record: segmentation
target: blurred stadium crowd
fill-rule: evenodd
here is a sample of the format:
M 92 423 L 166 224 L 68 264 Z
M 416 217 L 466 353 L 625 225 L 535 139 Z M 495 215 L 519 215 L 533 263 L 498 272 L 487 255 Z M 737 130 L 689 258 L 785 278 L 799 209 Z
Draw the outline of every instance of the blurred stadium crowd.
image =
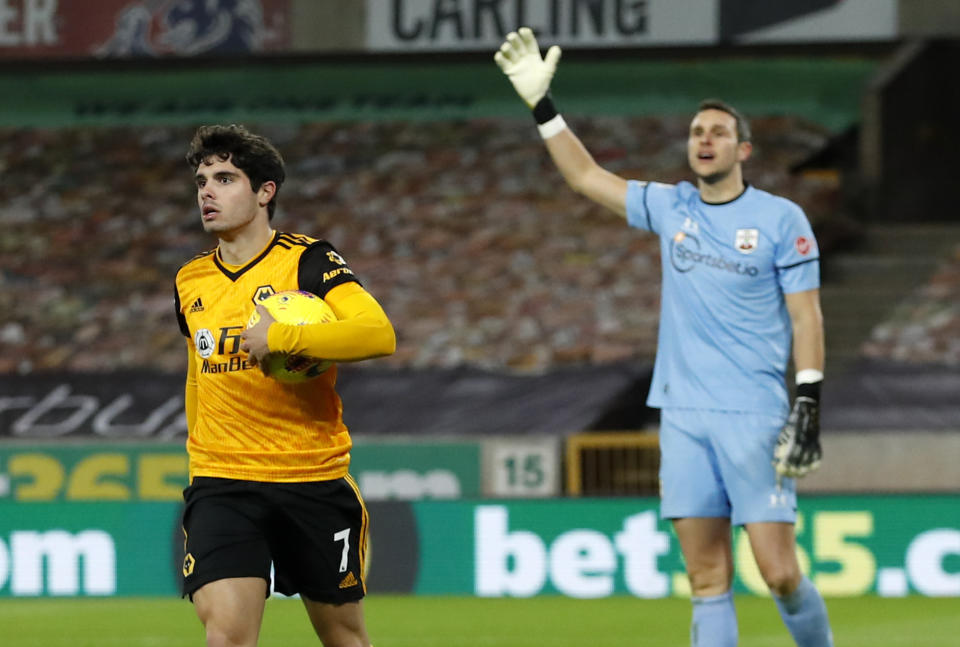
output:
M 960 366 L 960 245 L 956 245 L 950 256 L 921 288 L 897 306 L 889 319 L 875 326 L 869 339 L 865 342 L 861 351 L 864 357 L 906 363 Z
M 398 369 L 465 366 L 536 373 L 563 365 L 653 359 L 659 296 L 658 244 L 656 238 L 634 230 L 564 187 L 529 120 L 491 119 L 452 123 L 335 123 L 250 127 L 272 138 L 286 158 L 288 179 L 281 192 L 274 227 L 327 239 L 337 246 L 360 279 L 384 305 L 398 332 L 398 353 L 382 362 Z M 150 370 L 179 371 L 185 368 L 183 341 L 173 317 L 173 279 L 179 265 L 213 244 L 200 228 L 191 176 L 183 156 L 193 130 L 175 126 L 140 128 L 78 128 L 52 131 L 8 129 L 0 137 L 0 227 L 0 309 L 0 372 Z M 825 145 L 828 132 L 793 117 L 754 119 L 756 158 L 746 166 L 748 182 L 798 201 L 811 217 L 825 253 L 849 231 L 839 210 L 839 185 L 835 175 L 790 173 L 790 169 Z M 960 364 L 960 247 L 951 262 L 874 332 L 861 351 L 867 357 Z M 686 118 L 572 118 L 571 123 L 604 166 L 627 177 L 673 182 L 688 178 L 685 156 Z

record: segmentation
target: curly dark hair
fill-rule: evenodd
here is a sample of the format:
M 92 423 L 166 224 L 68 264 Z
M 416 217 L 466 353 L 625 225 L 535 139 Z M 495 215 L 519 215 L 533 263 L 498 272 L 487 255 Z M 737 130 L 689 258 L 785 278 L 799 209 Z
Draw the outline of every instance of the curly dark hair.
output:
M 229 160 L 248 176 L 253 191 L 257 192 L 265 181 L 273 181 L 277 188 L 273 197 L 267 206 L 269 218 L 273 218 L 277 202 L 277 195 L 285 177 L 284 163 L 281 155 L 274 145 L 264 137 L 251 132 L 239 124 L 202 126 L 196 132 L 190 143 L 185 161 L 195 170 L 206 160 L 212 156 L 224 161 Z

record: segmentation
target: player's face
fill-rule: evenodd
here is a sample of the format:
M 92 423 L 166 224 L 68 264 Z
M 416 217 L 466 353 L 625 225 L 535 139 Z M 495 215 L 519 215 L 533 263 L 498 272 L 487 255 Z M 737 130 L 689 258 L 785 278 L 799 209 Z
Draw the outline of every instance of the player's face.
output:
M 750 150 L 750 143 L 738 141 L 735 117 L 726 112 L 714 109 L 707 109 L 696 114 L 690 126 L 688 141 L 688 161 L 691 168 L 698 178 L 708 183 L 715 183 L 725 179 L 743 161 L 748 157 Z
M 253 191 L 248 176 L 228 159 L 224 161 L 212 155 L 202 162 L 197 169 L 196 174 L 197 198 L 204 230 L 211 233 L 221 234 L 241 230 L 252 223 L 260 213 L 266 213 L 264 207 L 269 200 L 265 193 L 271 190 L 272 183 L 268 182 L 257 192 Z

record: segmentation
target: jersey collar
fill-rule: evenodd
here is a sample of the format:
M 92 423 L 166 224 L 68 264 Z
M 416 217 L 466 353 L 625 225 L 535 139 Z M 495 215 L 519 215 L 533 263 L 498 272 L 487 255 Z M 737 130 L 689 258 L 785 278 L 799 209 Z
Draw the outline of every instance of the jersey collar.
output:
M 246 272 L 252 268 L 265 257 L 276 243 L 279 231 L 274 231 L 270 240 L 261 252 L 245 264 L 241 266 L 229 266 L 222 262 L 220 255 L 219 247 L 213 257 L 214 263 L 219 270 L 228 278 L 234 282 Z
M 744 181 L 744 188 L 742 192 L 729 200 L 721 202 L 711 202 L 705 201 L 701 196 L 700 201 L 704 204 L 710 206 L 721 206 L 725 205 L 730 204 L 738 200 L 745 195 L 750 188 L 750 184 Z

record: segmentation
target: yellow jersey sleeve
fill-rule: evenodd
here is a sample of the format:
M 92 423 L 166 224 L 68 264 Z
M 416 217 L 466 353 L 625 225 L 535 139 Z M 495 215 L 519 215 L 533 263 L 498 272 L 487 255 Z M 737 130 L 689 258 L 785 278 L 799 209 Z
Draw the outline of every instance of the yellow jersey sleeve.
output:
M 186 376 L 185 393 L 185 409 L 188 433 L 193 430 L 196 422 L 198 385 L 196 374 L 197 364 L 195 350 L 191 341 L 187 339 L 188 365 Z
M 338 321 L 327 323 L 295 326 L 273 322 L 268 331 L 268 344 L 271 352 L 285 352 L 339 362 L 358 361 L 392 354 L 396 346 L 396 339 L 393 327 L 379 303 L 356 282 L 340 284 L 332 289 L 323 297 L 337 315 Z

